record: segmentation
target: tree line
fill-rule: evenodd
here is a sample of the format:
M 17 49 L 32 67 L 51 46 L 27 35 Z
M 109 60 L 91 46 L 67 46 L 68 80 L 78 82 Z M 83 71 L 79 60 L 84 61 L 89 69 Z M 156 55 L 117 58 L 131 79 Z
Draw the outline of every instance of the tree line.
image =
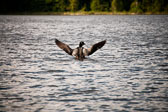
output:
M 168 12 L 168 0 L 0 0 L 0 13 L 6 13 L 25 12 L 67 12 L 86 11 L 105 12 L 129 12 L 138 13 L 153 12 L 151 13 L 160 12 Z

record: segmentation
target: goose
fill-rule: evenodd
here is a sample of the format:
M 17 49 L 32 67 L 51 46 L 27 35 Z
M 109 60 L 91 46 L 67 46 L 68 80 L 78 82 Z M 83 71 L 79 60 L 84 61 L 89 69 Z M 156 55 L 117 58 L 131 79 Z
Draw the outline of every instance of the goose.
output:
M 96 51 L 104 46 L 106 42 L 106 40 L 104 40 L 93 45 L 89 48 L 87 48 L 87 49 L 82 46 L 86 44 L 82 41 L 80 42 L 78 47 L 74 49 L 70 48 L 69 45 L 66 44 L 62 42 L 57 39 L 55 39 L 55 42 L 58 47 L 63 50 L 68 54 L 75 57 L 78 61 L 79 60 L 83 61 L 87 55 L 88 56 L 91 55 Z

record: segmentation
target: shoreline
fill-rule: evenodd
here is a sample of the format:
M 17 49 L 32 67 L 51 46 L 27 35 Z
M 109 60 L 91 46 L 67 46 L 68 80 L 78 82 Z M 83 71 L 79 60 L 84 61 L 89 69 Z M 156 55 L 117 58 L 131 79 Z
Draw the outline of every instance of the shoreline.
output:
M 101 12 L 85 11 L 79 11 L 77 12 L 20 12 L 4 13 L 0 13 L 0 15 L 63 15 L 68 16 L 68 15 L 72 16 L 89 15 L 168 15 L 168 12 L 154 12 L 156 13 L 150 12 L 141 13 L 127 12 Z

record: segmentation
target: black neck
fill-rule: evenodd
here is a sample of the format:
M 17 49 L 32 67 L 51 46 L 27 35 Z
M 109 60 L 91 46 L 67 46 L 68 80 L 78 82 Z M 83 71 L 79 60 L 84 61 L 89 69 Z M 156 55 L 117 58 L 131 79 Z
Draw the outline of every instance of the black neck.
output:
M 82 47 L 84 45 L 79 44 L 79 47 Z

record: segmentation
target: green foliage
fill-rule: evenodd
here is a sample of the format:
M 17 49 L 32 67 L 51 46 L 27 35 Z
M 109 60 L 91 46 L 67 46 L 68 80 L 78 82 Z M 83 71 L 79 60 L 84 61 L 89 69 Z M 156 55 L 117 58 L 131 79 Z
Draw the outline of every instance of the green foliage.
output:
M 110 4 L 109 0 L 92 0 L 91 5 L 91 10 L 94 11 L 109 11 L 110 7 L 110 5 L 108 4 Z
M 111 8 L 113 12 L 116 12 L 123 11 L 123 1 L 121 0 L 113 0 L 112 3 L 112 8 Z
M 87 11 L 87 8 L 85 3 L 81 10 L 82 11 Z
M 143 12 L 141 7 L 141 3 L 139 2 L 137 1 L 139 0 L 134 0 L 136 1 L 132 2 L 130 11 L 136 13 L 142 13 Z
M 106 0 L 106 2 L 102 2 L 100 7 L 101 11 L 109 11 L 110 9 L 109 5 L 110 3 L 109 4 Z
M 66 12 L 73 11 L 71 12 L 82 11 L 101 12 L 105 11 L 106 12 L 110 11 L 115 12 L 125 12 L 144 13 L 157 13 L 164 12 L 168 13 L 168 0 L 0 0 L 0 13 L 3 14 L 7 13 L 24 12 Z
M 92 0 L 91 5 L 91 10 L 94 11 L 100 11 L 100 0 Z
M 155 0 L 153 4 L 153 8 L 152 12 L 160 12 L 164 10 L 164 8 L 162 7 L 164 4 L 164 0 Z
M 153 8 L 153 1 L 155 0 L 143 0 L 142 3 L 142 8 L 144 12 L 152 12 Z
M 73 11 L 73 12 L 78 10 L 79 8 L 79 1 L 77 0 L 70 0 L 70 10 Z

